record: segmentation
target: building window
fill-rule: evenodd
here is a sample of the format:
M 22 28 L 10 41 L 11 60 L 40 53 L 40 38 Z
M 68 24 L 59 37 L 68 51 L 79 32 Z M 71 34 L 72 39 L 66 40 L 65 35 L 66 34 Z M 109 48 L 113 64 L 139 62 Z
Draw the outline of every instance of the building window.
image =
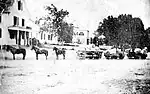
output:
M 2 16 L 0 14 L 0 24 L 2 20 Z
M 48 40 L 52 39 L 51 38 L 50 34 L 49 36 L 48 34 Z
M 2 29 L 0 27 L 0 38 L 2 38 Z
M 43 33 L 41 33 L 41 41 L 43 38 Z
M 17 31 L 9 30 L 10 39 L 14 39 L 17 38 Z
M 53 34 L 51 34 L 51 41 L 53 37 Z
M 18 3 L 18 10 L 23 10 L 23 2 L 22 4 L 21 0 L 19 0 Z
M 14 25 L 19 25 L 19 17 L 14 16 Z
M 22 39 L 25 39 L 25 32 L 23 30 L 22 35 Z
M 44 41 L 45 39 L 45 33 L 44 35 Z
M 22 26 L 25 26 L 25 21 L 26 20 L 22 19 Z

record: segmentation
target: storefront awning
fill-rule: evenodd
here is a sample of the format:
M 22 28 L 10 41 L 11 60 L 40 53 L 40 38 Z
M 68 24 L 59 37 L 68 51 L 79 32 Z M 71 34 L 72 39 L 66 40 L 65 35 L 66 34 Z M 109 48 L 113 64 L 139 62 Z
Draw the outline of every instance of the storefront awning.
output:
M 25 31 L 32 32 L 32 28 L 26 27 L 13 26 L 9 26 L 8 29 L 15 30 Z

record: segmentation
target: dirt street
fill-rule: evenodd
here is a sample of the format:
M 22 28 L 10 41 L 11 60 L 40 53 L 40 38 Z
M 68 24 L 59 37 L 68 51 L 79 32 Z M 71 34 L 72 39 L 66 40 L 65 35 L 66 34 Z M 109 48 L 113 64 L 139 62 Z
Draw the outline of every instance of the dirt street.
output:
M 62 56 L 59 57 L 59 60 L 56 60 L 56 58 L 55 53 L 51 50 L 53 49 L 48 49 L 49 53 L 48 60 L 45 60 L 45 56 L 43 55 L 39 55 L 39 60 L 36 60 L 34 51 L 28 50 L 27 49 L 27 53 L 26 60 L 20 60 L 22 59 L 22 55 L 16 55 L 16 60 L 12 60 L 12 56 L 9 52 L 4 55 L 7 56 L 7 60 L 0 59 L 0 72 L 1 74 L 0 79 L 1 83 L 0 88 L 0 94 L 134 94 L 135 92 L 138 94 L 147 94 L 149 93 L 150 85 L 150 79 L 149 81 L 150 74 L 149 70 L 150 64 L 149 60 L 78 60 L 75 51 L 68 50 L 66 54 L 66 60 L 63 60 Z M 145 93 L 140 93 L 143 92 Z
M 5 62 L 1 62 L 1 69 L 0 67 L 1 75 L 1 79 L 0 94 L 126 94 L 132 94 L 135 92 L 140 92 L 142 91 L 137 91 L 136 86 L 141 82 L 146 79 L 148 79 L 149 75 L 148 69 L 149 67 L 149 61 L 135 60 L 122 60 L 124 61 L 118 60 L 46 60 L 24 60 L 26 61 L 20 60 L 6 60 Z

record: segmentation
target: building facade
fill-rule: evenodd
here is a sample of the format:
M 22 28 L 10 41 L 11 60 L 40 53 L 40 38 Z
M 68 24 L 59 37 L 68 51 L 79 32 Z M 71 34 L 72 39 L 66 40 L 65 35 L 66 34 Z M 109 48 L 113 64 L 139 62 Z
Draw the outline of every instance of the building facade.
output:
M 56 37 L 53 33 L 47 32 L 38 32 L 38 34 L 36 34 L 36 38 L 41 42 L 39 43 L 46 43 L 53 44 L 57 44 L 58 42 L 58 40 L 57 35 Z
M 84 44 L 86 45 L 89 44 L 89 31 L 87 30 L 82 30 L 76 29 L 74 30 L 73 39 L 73 43 Z
M 25 0 L 14 0 L 14 4 L 13 5 L 10 9 L 8 13 L 2 13 L 2 15 L 0 17 L 0 45 L 6 45 L 4 44 L 11 45 L 29 45 L 29 37 L 30 39 L 32 35 L 31 31 L 32 33 L 32 27 L 30 26 L 29 25 L 30 14 L 27 9 Z
M 40 32 L 37 32 L 36 37 L 35 36 L 34 34 L 34 37 L 37 39 L 42 43 L 56 44 L 58 43 L 58 36 L 56 36 L 56 35 L 55 31 L 56 33 L 55 29 L 49 28 L 48 27 L 48 31 L 43 31 L 45 30 L 41 29 Z M 38 24 L 39 27 L 42 27 L 44 23 L 44 20 L 40 20 Z

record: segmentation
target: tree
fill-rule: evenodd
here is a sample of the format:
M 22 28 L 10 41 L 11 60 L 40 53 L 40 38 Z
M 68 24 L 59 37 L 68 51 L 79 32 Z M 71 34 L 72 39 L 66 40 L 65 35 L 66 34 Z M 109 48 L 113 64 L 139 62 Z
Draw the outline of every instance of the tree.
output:
M 118 34 L 117 30 L 119 26 L 118 21 L 117 23 L 117 18 L 116 18 L 112 16 L 109 16 L 102 21 L 104 22 L 100 22 L 100 24 L 97 30 L 98 33 L 99 31 L 100 36 L 103 32 L 104 34 L 108 40 L 112 40 L 110 41 L 108 41 L 109 46 L 110 45 L 115 45 L 113 44 L 118 43 L 116 42 L 118 38 Z
M 69 24 L 66 22 L 62 22 L 61 26 L 61 30 L 63 31 L 59 32 L 58 31 L 58 35 L 61 35 L 61 40 L 62 38 L 64 42 L 65 41 L 67 43 L 71 43 L 73 38 L 73 28 L 74 28 L 73 24 Z
M 46 6 L 45 9 L 48 13 L 49 14 L 37 20 L 36 23 L 40 23 L 41 20 L 45 21 L 44 22 L 44 24 L 42 24 L 41 31 L 52 32 L 59 37 L 59 39 L 66 42 L 70 42 L 72 41 L 73 31 L 73 26 L 74 28 L 73 24 L 71 25 L 64 21 L 64 19 L 68 14 L 69 16 L 69 12 L 66 10 L 60 9 L 62 10 L 58 10 L 57 7 L 52 4 L 50 5 L 52 6 Z
M 143 35 L 145 34 L 144 27 L 142 20 L 139 18 L 133 18 L 132 15 L 126 15 L 126 14 L 124 15 L 122 14 L 117 17 L 109 16 L 102 21 L 104 22 L 100 22 L 100 25 L 98 27 L 97 32 L 104 33 L 104 36 L 105 34 L 107 41 L 108 39 L 108 45 L 116 45 L 121 46 L 125 44 L 127 44 L 133 47 L 137 47 L 141 46 L 141 40 Z
M 142 37 L 140 41 L 141 46 L 143 47 L 147 47 L 149 52 L 150 52 L 150 27 L 148 27 L 145 31 L 145 32 Z
M 13 5 L 14 1 L 15 0 L 0 0 L 0 13 L 4 13 L 9 10 L 9 8 Z

